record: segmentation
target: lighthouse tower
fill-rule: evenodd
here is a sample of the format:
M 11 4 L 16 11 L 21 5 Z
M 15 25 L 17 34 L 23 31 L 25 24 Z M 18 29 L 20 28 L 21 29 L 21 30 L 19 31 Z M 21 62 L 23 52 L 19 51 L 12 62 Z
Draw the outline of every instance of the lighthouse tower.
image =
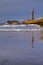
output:
M 34 20 L 34 9 L 32 9 L 32 20 Z

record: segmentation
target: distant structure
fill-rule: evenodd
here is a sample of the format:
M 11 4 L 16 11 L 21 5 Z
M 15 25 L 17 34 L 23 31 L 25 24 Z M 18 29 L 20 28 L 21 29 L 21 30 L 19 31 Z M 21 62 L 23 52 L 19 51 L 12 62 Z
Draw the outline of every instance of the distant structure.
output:
M 32 20 L 34 20 L 34 9 L 32 9 Z
M 35 19 L 34 18 L 34 9 L 32 7 L 31 16 L 33 18 L 26 20 L 22 20 L 22 24 L 34 24 L 43 25 L 43 17 L 42 17 Z M 5 23 L 8 24 L 14 24 L 12 25 L 16 24 L 16 25 L 20 24 L 18 20 L 13 20 L 9 21 L 9 20 Z
M 34 17 L 34 9 L 32 7 L 32 14 L 31 12 L 32 18 L 33 19 L 27 20 L 23 20 L 22 23 L 25 24 L 31 24 L 35 22 Z
M 11 21 L 7 21 L 7 24 L 17 24 L 15 25 L 19 24 L 19 21 L 18 20 L 15 20 Z

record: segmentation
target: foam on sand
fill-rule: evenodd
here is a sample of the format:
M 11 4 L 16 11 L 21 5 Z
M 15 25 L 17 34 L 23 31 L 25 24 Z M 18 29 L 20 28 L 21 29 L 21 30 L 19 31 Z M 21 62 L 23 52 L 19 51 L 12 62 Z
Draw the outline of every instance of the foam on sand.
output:
M 23 31 L 21 32 L 26 31 L 24 32 L 28 31 L 26 32 L 31 31 L 39 31 L 43 29 L 0 29 L 0 31 L 12 31 L 17 32 L 21 31 L 19 32 Z

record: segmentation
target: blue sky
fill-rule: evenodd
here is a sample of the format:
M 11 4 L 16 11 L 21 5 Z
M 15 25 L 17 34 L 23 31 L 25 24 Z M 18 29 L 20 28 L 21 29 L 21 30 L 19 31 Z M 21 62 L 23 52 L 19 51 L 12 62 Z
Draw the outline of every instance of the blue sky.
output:
M 0 18 L 3 17 L 14 17 L 15 20 L 16 18 L 19 19 L 31 19 L 31 9 L 34 8 L 35 12 L 35 18 L 37 18 L 43 16 L 43 0 L 0 0 Z

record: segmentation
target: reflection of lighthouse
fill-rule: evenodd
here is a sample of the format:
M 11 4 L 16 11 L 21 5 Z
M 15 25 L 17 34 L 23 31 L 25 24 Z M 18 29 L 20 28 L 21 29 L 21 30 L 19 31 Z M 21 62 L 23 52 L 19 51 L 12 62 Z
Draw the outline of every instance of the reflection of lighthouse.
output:
M 32 20 L 34 20 L 34 9 L 32 9 Z
M 32 30 L 32 40 L 31 47 L 34 48 L 33 46 L 34 42 L 34 32 Z

